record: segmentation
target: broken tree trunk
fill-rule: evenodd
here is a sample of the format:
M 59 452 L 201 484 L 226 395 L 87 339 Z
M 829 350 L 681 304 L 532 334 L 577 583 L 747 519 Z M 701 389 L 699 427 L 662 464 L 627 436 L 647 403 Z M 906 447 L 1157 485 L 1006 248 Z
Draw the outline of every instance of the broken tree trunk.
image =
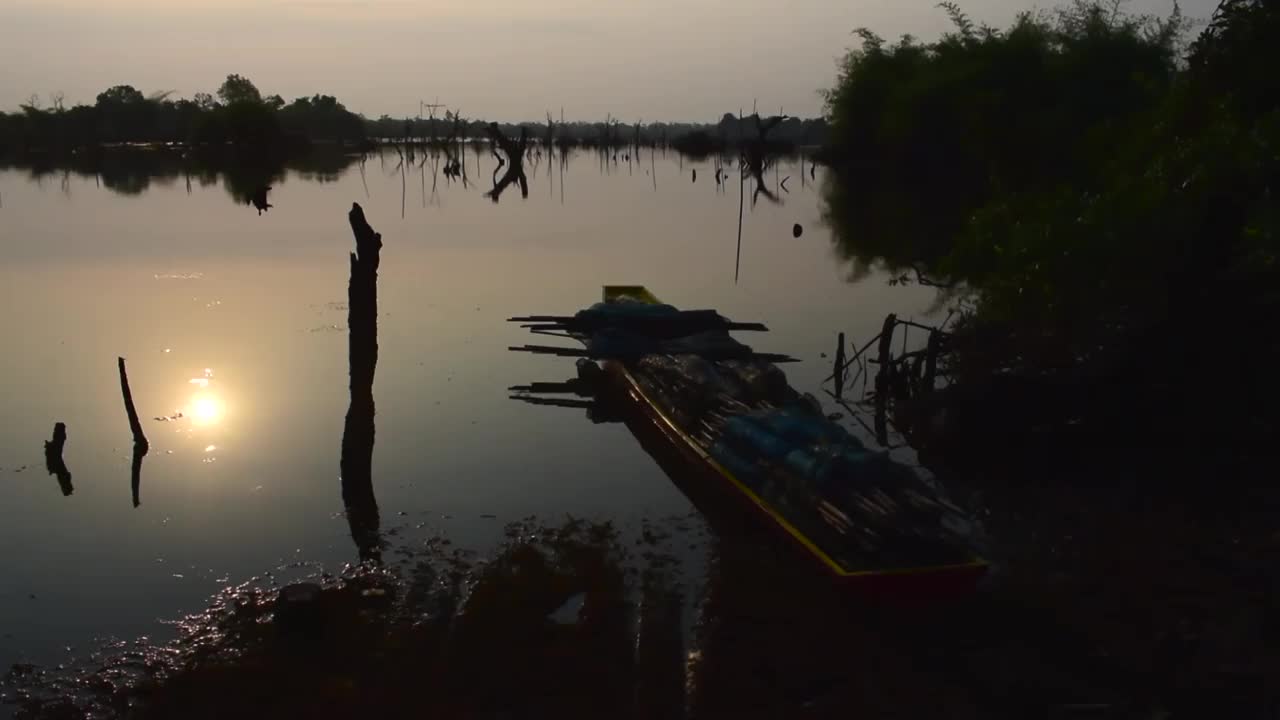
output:
M 371 469 L 375 435 L 375 405 L 372 391 L 378 355 L 377 332 L 377 274 L 380 261 L 381 236 L 370 227 L 360 206 L 354 203 L 348 216 L 357 250 L 350 255 L 351 270 L 348 295 L 349 358 L 350 374 L 350 406 L 345 420 L 340 463 L 343 499 L 352 535 L 362 561 L 380 561 L 379 514 L 372 483 Z

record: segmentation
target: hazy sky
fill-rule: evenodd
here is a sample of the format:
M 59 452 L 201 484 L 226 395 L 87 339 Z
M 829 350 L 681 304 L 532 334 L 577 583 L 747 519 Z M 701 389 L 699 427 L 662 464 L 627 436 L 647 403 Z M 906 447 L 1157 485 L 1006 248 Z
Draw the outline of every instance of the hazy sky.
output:
M 548 109 L 574 119 L 602 119 L 607 112 L 625 120 L 712 120 L 757 98 L 762 109 L 809 117 L 821 113 L 819 91 L 833 82 L 835 61 L 851 43 L 850 30 L 864 25 L 889 38 L 906 32 L 932 39 L 948 26 L 935 0 L 407 0 L 0 0 L 0 108 L 13 110 L 35 92 L 45 101 L 55 90 L 65 94 L 67 103 L 92 102 L 98 92 L 115 84 L 130 84 L 145 92 L 174 89 L 181 97 L 215 89 L 229 72 L 246 75 L 265 93 L 278 93 L 287 99 L 321 92 L 338 96 L 350 109 L 369 115 L 416 115 L 420 98 L 460 108 L 465 116 L 509 120 L 540 119 Z M 1019 10 L 1035 7 L 1029 0 L 961 0 L 960 5 L 975 19 L 1002 26 Z M 1207 19 L 1218 0 L 1183 0 L 1185 13 Z M 1132 11 L 1167 13 L 1173 0 L 1131 0 Z

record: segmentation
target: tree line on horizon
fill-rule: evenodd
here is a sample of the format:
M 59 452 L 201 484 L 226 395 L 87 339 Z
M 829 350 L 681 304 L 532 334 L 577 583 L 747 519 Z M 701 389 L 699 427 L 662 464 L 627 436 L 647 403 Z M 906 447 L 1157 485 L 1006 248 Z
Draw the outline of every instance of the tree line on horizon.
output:
M 485 138 L 488 121 L 463 119 L 454 112 L 441 117 L 394 118 L 385 114 L 373 120 L 349 110 L 334 96 L 318 94 L 286 102 L 279 94 L 265 95 L 248 79 L 232 73 L 214 93 L 197 93 L 190 98 L 174 98 L 168 91 L 146 95 L 131 85 L 114 86 L 97 95 L 95 103 L 65 107 L 61 95 L 55 93 L 46 105 L 34 96 L 16 112 L 0 112 L 0 156 L 39 152 L 58 152 L 110 144 L 135 143 L 161 143 L 206 146 L 240 146 L 288 151 L 314 143 L 361 145 L 366 143 Z M 730 145 L 753 135 L 748 119 L 727 114 L 717 123 L 660 122 L 624 124 L 610 116 L 601 122 L 557 122 L 548 113 L 546 122 L 499 123 L 499 130 L 510 137 L 526 131 L 531 137 L 567 145 L 665 145 L 699 133 Z M 775 129 L 774 138 L 795 145 L 817 145 L 826 140 L 826 120 L 790 118 Z
M 333 97 L 319 94 L 287 103 L 278 95 L 264 96 L 248 78 L 230 74 L 215 94 L 197 93 L 191 98 L 174 99 L 166 91 L 148 96 L 130 85 L 114 86 L 97 95 L 95 104 L 64 107 L 56 94 L 48 107 L 42 107 L 36 98 L 23 105 L 18 113 L 0 113 L 0 148 L 12 154 L 33 151 L 57 151 L 117 143 L 184 143 L 198 145 L 238 144 L 262 147 L 279 147 L 311 141 L 358 142 L 364 138 L 363 121 Z

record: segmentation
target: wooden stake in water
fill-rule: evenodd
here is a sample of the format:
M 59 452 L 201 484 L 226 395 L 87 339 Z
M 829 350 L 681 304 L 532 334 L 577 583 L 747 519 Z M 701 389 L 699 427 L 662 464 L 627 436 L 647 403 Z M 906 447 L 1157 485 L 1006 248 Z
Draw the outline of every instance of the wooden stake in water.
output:
M 892 366 L 891 349 L 894 329 L 897 322 L 896 314 L 889 314 L 885 320 L 879 340 L 878 357 L 879 368 L 875 380 L 876 391 L 875 402 L 875 429 L 878 442 L 883 446 L 888 446 L 887 425 L 887 404 L 891 386 L 893 370 Z
M 738 282 L 740 273 L 740 263 L 742 232 L 743 216 L 745 197 L 745 177 L 743 173 L 744 165 L 741 153 L 739 159 L 740 191 L 740 204 L 738 224 L 737 247 L 735 263 L 735 286 Z M 742 111 L 740 108 L 739 119 L 739 128 L 741 128 L 742 116 Z
M 835 354 L 834 367 L 834 378 L 835 396 L 837 400 L 843 400 L 842 396 L 845 377 L 845 334 L 842 332 L 838 334 L 838 346 Z
M 123 398 L 134 442 L 131 471 L 131 484 L 133 505 L 136 509 L 140 504 L 140 477 L 142 461 L 149 451 L 149 443 L 143 431 L 131 394 L 124 357 L 119 357 L 118 362 L 118 368 Z

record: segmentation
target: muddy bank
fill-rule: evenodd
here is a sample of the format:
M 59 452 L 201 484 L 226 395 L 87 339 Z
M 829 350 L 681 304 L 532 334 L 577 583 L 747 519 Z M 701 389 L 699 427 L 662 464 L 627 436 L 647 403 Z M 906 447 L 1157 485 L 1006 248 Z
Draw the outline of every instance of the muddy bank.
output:
M 1280 549 L 1259 501 L 1250 515 L 1224 513 L 1209 525 L 1184 503 L 1159 503 L 1142 496 L 1044 485 L 979 495 L 1000 565 L 986 588 L 964 602 L 926 608 L 870 606 L 835 592 L 786 551 L 776 549 L 749 527 L 716 517 L 709 530 L 696 518 L 642 524 L 623 533 L 610 525 L 576 521 L 550 527 L 531 521 L 508 526 L 505 545 L 485 558 L 457 548 L 443 535 L 388 548 L 386 566 L 365 565 L 314 578 L 297 604 L 281 604 L 279 587 L 234 587 L 216 597 L 207 611 L 182 621 L 182 639 L 171 645 L 119 644 L 71 671 L 15 666 L 4 679 L 6 701 L 18 701 L 19 717 L 306 717 L 438 715 L 448 717 L 1012 717 L 1250 717 L 1275 704 L 1275 586 L 1262 568 Z M 1215 529 L 1224 533 L 1217 544 L 1206 541 Z

